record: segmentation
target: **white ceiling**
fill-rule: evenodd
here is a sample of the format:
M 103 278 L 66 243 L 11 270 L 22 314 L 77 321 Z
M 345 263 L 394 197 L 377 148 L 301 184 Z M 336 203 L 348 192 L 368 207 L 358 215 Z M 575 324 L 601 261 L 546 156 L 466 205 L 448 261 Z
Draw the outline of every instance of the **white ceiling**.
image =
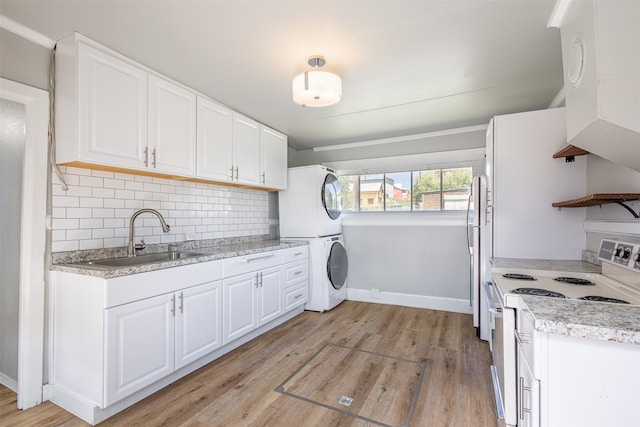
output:
M 421 133 L 487 123 L 492 115 L 546 108 L 562 87 L 562 69 L 559 31 L 545 27 L 554 5 L 554 0 L 394 1 L 211 1 L 130 1 L 64 1 L 0 0 L 0 14 L 56 40 L 77 31 L 199 91 L 228 106 L 289 135 L 290 146 L 300 149 Z M 335 106 L 320 108 L 303 108 L 293 103 L 291 97 L 291 79 L 307 67 L 307 58 L 315 53 L 325 56 L 328 69 L 338 72 L 343 77 L 343 101 Z

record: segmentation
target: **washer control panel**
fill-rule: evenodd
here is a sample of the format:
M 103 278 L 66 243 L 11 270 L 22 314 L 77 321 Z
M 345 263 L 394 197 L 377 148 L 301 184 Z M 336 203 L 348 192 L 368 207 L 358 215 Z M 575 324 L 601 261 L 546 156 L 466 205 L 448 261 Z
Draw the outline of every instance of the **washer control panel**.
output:
M 616 241 L 617 240 L 602 239 L 598 256 L 601 260 L 613 263 L 617 265 L 631 269 L 631 270 L 640 271 L 640 243 L 635 243 Z

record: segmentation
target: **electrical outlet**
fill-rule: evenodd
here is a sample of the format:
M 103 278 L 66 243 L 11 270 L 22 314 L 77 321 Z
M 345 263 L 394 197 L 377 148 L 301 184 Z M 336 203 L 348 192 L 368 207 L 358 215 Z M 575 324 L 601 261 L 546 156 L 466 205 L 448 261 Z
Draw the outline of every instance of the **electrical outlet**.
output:
M 381 290 L 378 288 L 371 288 L 370 293 L 371 298 L 374 299 L 380 299 L 381 295 Z

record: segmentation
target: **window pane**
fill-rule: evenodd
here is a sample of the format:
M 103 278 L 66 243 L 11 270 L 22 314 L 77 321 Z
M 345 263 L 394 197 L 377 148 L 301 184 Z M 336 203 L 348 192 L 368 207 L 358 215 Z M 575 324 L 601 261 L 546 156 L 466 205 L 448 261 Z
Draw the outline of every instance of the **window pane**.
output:
M 472 167 L 465 168 L 445 169 L 442 172 L 442 176 L 443 210 L 466 210 L 467 206 L 468 198 L 470 194 L 472 181 Z
M 400 173 L 390 173 L 385 176 L 385 185 L 386 211 L 407 211 L 411 210 L 411 172 L 402 172 Z
M 356 181 L 357 176 L 340 176 L 339 179 L 342 188 L 341 195 L 342 207 L 343 211 L 358 211 L 357 203 L 358 199 L 354 197 L 358 192 L 357 185 L 356 186 L 357 179 Z
M 413 171 L 413 186 L 412 190 L 413 200 L 413 207 L 415 211 L 426 211 L 441 210 L 441 178 L 440 180 L 441 170 L 425 170 L 421 171 Z
M 375 174 L 373 175 L 363 175 L 359 176 L 360 184 L 360 196 L 359 200 L 360 206 L 359 205 L 361 211 L 380 211 L 384 210 L 384 193 L 383 184 L 384 174 Z

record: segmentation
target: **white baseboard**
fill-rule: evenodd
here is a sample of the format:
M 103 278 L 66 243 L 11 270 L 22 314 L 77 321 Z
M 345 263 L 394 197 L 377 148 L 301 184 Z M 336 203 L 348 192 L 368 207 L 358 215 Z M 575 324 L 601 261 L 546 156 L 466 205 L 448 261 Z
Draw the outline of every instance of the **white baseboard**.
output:
M 348 288 L 347 295 L 348 300 L 385 304 L 437 310 L 461 313 L 468 314 L 472 314 L 470 302 L 467 300 L 428 296 L 389 292 L 379 292 L 375 298 L 372 297 L 370 290 Z
M 2 385 L 8 388 L 14 392 L 17 393 L 18 386 L 17 385 L 17 381 L 11 378 L 5 374 L 4 373 L 0 373 L 0 385 Z

